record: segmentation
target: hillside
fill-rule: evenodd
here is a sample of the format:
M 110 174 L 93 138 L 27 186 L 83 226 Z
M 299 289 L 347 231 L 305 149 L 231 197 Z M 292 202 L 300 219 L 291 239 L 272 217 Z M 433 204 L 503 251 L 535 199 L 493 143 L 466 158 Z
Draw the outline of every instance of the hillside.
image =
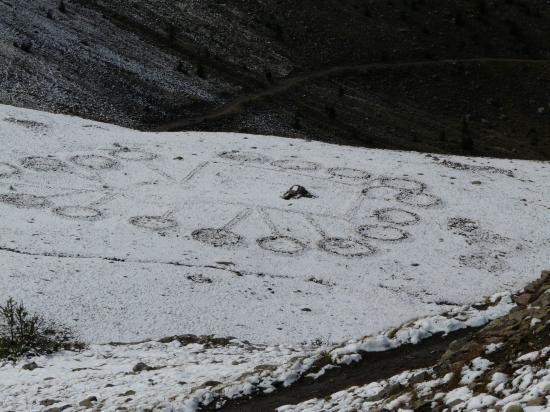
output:
M 238 132 L 303 138 L 359 146 L 471 155 L 544 160 L 550 158 L 549 46 L 550 13 L 545 0 L 469 1 L 432 0 L 350 1 L 231 0 L 227 1 L 166 1 L 38 0 L 28 3 L 3 0 L 0 4 L 0 103 L 70 114 L 147 130 L 193 130 Z
M 517 290 L 550 262 L 548 225 L 550 165 L 542 162 L 446 157 L 418 153 L 363 149 L 273 137 L 219 133 L 145 133 L 80 119 L 0 105 L 1 144 L 4 149 L 0 157 L 0 210 L 3 217 L 0 250 L 4 269 L 0 277 L 5 294 L 27 302 L 49 318 L 67 322 L 86 340 L 96 342 L 141 340 L 179 334 L 235 336 L 255 342 L 296 343 L 318 339 L 336 341 L 375 332 L 420 316 L 427 316 L 503 290 Z M 285 200 L 281 196 L 294 185 L 301 185 L 313 196 Z
M 376 371 L 398 371 L 432 366 L 451 342 L 531 301 L 531 296 L 511 296 L 533 279 L 550 261 L 548 162 L 475 158 L 360 148 L 269 136 L 225 133 L 147 133 L 83 119 L 2 105 L 0 109 L 0 209 L 0 290 L 56 324 L 70 329 L 85 348 L 0 362 L 0 409 L 17 410 L 153 409 L 191 411 L 225 406 L 257 394 L 267 395 L 296 383 L 299 393 L 303 377 L 316 380 L 332 369 L 359 363 L 368 352 L 387 352 Z M 539 367 L 537 379 L 519 389 L 525 404 L 548 376 Z M 532 309 L 531 316 L 548 316 L 547 301 Z M 288 397 L 297 403 L 310 397 Z M 390 375 L 360 375 L 380 379 Z

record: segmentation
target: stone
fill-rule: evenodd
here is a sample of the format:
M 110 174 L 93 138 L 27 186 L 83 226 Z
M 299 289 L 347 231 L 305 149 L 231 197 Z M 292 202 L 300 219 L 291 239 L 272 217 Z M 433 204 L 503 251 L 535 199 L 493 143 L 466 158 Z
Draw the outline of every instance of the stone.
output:
M 286 200 L 294 199 L 298 199 L 303 197 L 308 198 L 313 198 L 314 196 L 302 186 L 298 185 L 293 185 L 289 190 L 282 195 L 282 198 Z
M 134 373 L 138 373 L 144 371 L 149 371 L 155 368 L 153 368 L 143 362 L 139 362 L 132 369 Z
M 402 389 L 402 385 L 400 383 L 397 383 L 393 384 L 389 384 L 386 386 L 376 394 L 365 398 L 365 401 L 370 402 L 377 401 L 388 398 L 388 397 L 396 394 Z
M 31 362 L 22 366 L 23 371 L 24 370 L 28 370 L 31 371 L 39 367 L 38 366 L 35 362 Z
M 422 382 L 431 378 L 430 374 L 426 371 L 422 371 L 422 372 L 416 374 L 412 377 L 410 378 L 409 383 L 410 384 L 416 384 Z
M 91 396 L 79 402 L 79 406 L 82 406 L 87 408 L 91 408 L 93 405 L 93 403 L 97 402 L 97 397 L 95 396 Z
M 545 406 L 546 404 L 546 399 L 543 397 L 541 396 L 534 399 L 528 401 L 526 405 L 529 406 Z
M 217 386 L 221 384 L 221 382 L 212 380 L 211 380 L 204 382 L 203 386 L 207 387 L 210 386 L 212 387 Z
M 531 294 L 527 293 L 523 293 L 515 298 L 515 302 L 519 304 L 519 305 L 526 306 L 530 303 L 531 299 Z
M 507 407 L 504 412 L 524 412 L 524 410 L 522 406 L 518 405 L 511 405 Z

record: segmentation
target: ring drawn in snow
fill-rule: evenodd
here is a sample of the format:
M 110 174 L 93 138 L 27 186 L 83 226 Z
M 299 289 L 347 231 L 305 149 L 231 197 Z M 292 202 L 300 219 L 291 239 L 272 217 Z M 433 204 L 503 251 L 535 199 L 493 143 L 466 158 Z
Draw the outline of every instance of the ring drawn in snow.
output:
M 29 194 L 17 193 L 5 193 L 0 195 L 0 202 L 4 203 L 8 205 L 20 208 L 43 208 L 48 207 L 52 204 L 46 197 Z
M 420 220 L 420 216 L 415 213 L 407 211 L 402 209 L 396 208 L 384 208 L 375 210 L 373 214 L 380 222 L 388 223 L 403 226 L 412 225 L 418 223 Z
M 351 168 L 341 167 L 336 167 L 334 168 L 329 168 L 328 171 L 330 174 L 336 177 L 340 177 L 354 179 L 369 179 L 372 175 L 368 172 L 363 170 Z
M 67 218 L 81 220 L 86 220 L 91 221 L 96 220 L 102 217 L 102 213 L 98 210 L 93 208 L 80 206 L 66 206 L 62 207 L 54 208 L 53 212 L 58 215 Z
M 239 162 L 264 163 L 271 161 L 269 157 L 259 154 L 250 152 L 241 152 L 237 150 L 232 151 L 227 151 L 219 153 L 218 156 L 222 158 Z
M 22 126 L 26 128 L 35 129 L 40 129 L 49 127 L 46 124 L 39 122 L 31 120 L 23 119 L 19 119 L 11 117 L 7 118 L 4 118 L 3 120 L 10 123 Z
M 359 242 L 351 239 L 332 237 L 322 239 L 318 243 L 318 247 L 323 250 L 329 253 L 345 257 L 363 257 L 372 255 L 377 251 L 374 247 L 363 242 Z
M 403 190 L 399 189 L 386 186 L 371 186 L 362 190 L 362 194 L 369 199 L 382 199 L 388 201 L 393 201 Z
M 25 168 L 43 172 L 49 172 L 62 171 L 67 169 L 67 164 L 60 160 L 52 157 L 30 156 L 32 157 L 27 157 L 21 160 L 21 165 Z
M 257 240 L 258 245 L 263 249 L 266 250 L 281 254 L 294 255 L 302 252 L 307 249 L 307 245 L 297 239 L 288 236 L 282 235 L 272 235 Z
M 415 180 L 407 178 L 397 178 L 383 177 L 379 179 L 380 184 L 375 186 L 389 187 L 396 189 L 417 192 L 423 192 L 426 188 L 426 184 L 420 181 Z
M 111 169 L 117 167 L 119 163 L 114 159 L 105 156 L 92 154 L 86 155 L 77 155 L 70 158 L 71 161 L 79 166 L 94 170 L 98 170 Z
M 439 205 L 443 202 L 439 197 L 426 193 L 419 193 L 411 191 L 402 191 L 396 198 L 396 200 L 407 205 L 420 207 L 427 208 Z
M 461 265 L 467 267 L 486 271 L 490 273 L 494 273 L 495 272 L 500 273 L 505 270 L 509 269 L 509 265 L 507 261 L 501 256 L 499 256 L 498 252 L 482 252 L 469 255 L 462 255 L 458 258 Z
M 0 178 L 4 178 L 9 177 L 16 175 L 20 173 L 19 169 L 15 166 L 8 163 L 2 162 L 0 162 Z
M 366 224 L 368 225 L 363 225 L 357 228 L 357 232 L 361 237 L 372 239 L 384 241 L 401 241 L 407 239 L 410 235 L 409 233 L 399 228 L 394 227 L 385 225 L 370 225 Z
M 435 164 L 437 164 L 449 168 L 457 170 L 467 170 L 477 172 L 485 172 L 501 174 L 511 177 L 514 177 L 514 173 L 512 170 L 497 168 L 492 166 L 476 165 L 466 164 L 458 162 L 455 162 L 447 160 L 443 160 Z
M 127 148 L 123 148 L 112 151 L 110 154 L 115 157 L 122 160 L 133 161 L 148 161 L 156 159 L 158 157 L 156 154 L 139 150 L 134 150 Z
M 243 238 L 239 235 L 233 232 L 226 229 L 220 228 L 206 228 L 202 229 L 199 229 L 192 232 L 192 238 L 200 242 L 207 244 L 214 247 L 237 247 L 243 243 Z
M 279 168 L 286 169 L 302 171 L 312 171 L 317 170 L 322 166 L 319 164 L 314 162 L 298 159 L 285 159 L 283 160 L 279 160 L 271 162 L 271 165 Z
M 129 219 L 129 223 L 137 227 L 155 231 L 162 231 L 172 229 L 178 226 L 177 222 L 173 219 L 167 217 L 161 216 L 137 216 Z
M 448 223 L 448 228 L 452 230 L 455 229 L 460 232 L 465 233 L 470 233 L 475 231 L 480 228 L 479 223 L 471 219 L 465 218 L 456 217 L 454 218 L 449 218 Z

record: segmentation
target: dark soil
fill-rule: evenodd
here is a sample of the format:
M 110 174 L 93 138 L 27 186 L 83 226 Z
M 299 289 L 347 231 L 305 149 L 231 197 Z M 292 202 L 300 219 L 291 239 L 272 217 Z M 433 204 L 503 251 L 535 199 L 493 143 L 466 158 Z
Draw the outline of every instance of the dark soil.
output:
M 265 395 L 256 395 L 247 399 L 231 400 L 222 407 L 222 411 L 257 412 L 271 412 L 282 405 L 294 405 L 314 398 L 323 399 L 339 391 L 385 379 L 407 370 L 432 367 L 438 377 L 442 377 L 451 371 L 455 377 L 441 387 L 433 390 L 446 392 L 456 388 L 460 379 L 456 379 L 463 367 L 476 358 L 482 356 L 490 360 L 492 364 L 487 377 L 498 371 L 514 375 L 514 363 L 519 355 L 539 350 L 550 345 L 550 296 L 547 292 L 550 287 L 550 272 L 545 271 L 540 278 L 526 286 L 523 291 L 513 297 L 517 306 L 508 314 L 492 321 L 483 327 L 454 332 L 445 337 L 435 336 L 423 341 L 417 345 L 406 345 L 390 351 L 375 353 L 362 353 L 362 360 L 358 363 L 329 370 L 322 376 L 316 380 L 304 377 L 288 388 L 281 387 L 271 394 Z M 420 398 L 410 397 L 403 408 L 421 411 L 444 410 L 444 405 L 433 406 L 433 392 Z M 387 399 L 393 399 L 401 394 L 410 393 L 411 385 L 396 388 L 386 395 Z M 485 388 L 484 382 L 474 381 L 469 387 L 477 394 Z M 498 349 L 486 355 L 487 344 L 500 343 Z M 530 321 L 535 318 L 540 320 L 534 327 Z M 433 379 L 430 373 L 424 379 L 429 380 Z
M 391 351 L 362 353 L 362 361 L 350 365 L 328 370 L 325 374 L 316 380 L 309 378 L 303 378 L 288 388 L 280 388 L 274 393 L 241 400 L 230 401 L 219 410 L 229 412 L 272 412 L 278 407 L 289 404 L 296 404 L 312 398 L 322 398 L 339 391 L 354 386 L 359 386 L 385 379 L 404 371 L 418 368 L 429 367 L 436 363 L 445 352 L 452 341 L 461 338 L 466 338 L 474 332 L 473 328 L 452 333 L 444 337 L 436 336 L 427 339 L 416 345 L 408 344 Z

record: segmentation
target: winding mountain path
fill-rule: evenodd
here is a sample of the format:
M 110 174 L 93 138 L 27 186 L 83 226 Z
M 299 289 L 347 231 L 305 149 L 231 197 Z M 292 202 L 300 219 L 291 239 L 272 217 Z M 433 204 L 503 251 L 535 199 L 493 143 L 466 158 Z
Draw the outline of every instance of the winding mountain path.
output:
M 452 341 L 472 335 L 476 329 L 470 328 L 451 333 L 446 336 L 437 335 L 427 339 L 416 345 L 410 344 L 401 346 L 393 350 L 382 352 L 370 352 L 362 353 L 362 360 L 357 363 L 328 370 L 322 376 L 315 380 L 306 377 L 289 387 L 279 389 L 271 394 L 244 399 L 230 401 L 219 410 L 226 412 L 272 412 L 283 405 L 296 404 L 315 398 L 323 398 L 341 390 L 347 389 L 353 386 L 360 386 L 385 379 L 404 371 L 429 367 L 436 363 L 446 351 Z
M 550 60 L 539 59 L 493 58 L 469 58 L 465 59 L 424 60 L 396 63 L 375 63 L 352 65 L 337 66 L 294 76 L 279 80 L 268 88 L 249 94 L 238 97 L 235 99 L 218 107 L 203 115 L 191 118 L 184 118 L 160 125 L 156 131 L 162 132 L 181 131 L 193 126 L 209 120 L 215 120 L 238 113 L 248 104 L 283 93 L 306 82 L 332 75 L 396 68 L 416 67 L 462 63 L 510 63 L 529 64 L 548 63 Z

